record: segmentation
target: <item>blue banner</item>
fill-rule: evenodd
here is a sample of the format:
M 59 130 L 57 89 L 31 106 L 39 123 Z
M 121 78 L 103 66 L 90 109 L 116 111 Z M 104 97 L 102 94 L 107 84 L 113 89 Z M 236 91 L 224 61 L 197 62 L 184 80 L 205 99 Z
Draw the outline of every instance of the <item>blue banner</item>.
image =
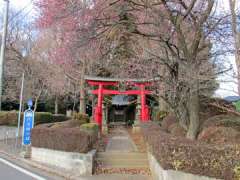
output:
M 34 112 L 30 109 L 29 109 L 25 111 L 24 114 L 23 130 L 23 134 L 22 143 L 24 145 L 30 145 L 31 143 L 31 129 L 33 128 L 34 124 Z

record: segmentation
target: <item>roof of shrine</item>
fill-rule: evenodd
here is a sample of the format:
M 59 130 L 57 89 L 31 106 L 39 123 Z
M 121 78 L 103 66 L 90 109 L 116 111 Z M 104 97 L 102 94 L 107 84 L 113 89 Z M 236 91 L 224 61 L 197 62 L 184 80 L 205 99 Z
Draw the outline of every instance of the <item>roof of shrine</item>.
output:
M 112 105 L 117 105 L 122 106 L 131 104 L 131 101 L 135 100 L 134 99 L 134 97 L 133 96 L 121 95 L 116 95 L 112 97 Z

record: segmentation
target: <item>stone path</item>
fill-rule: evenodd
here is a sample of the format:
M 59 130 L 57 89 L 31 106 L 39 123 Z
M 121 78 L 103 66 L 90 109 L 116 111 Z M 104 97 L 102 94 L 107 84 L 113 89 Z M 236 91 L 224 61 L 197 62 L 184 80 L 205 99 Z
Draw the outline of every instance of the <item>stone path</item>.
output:
M 144 173 L 140 173 L 140 171 L 148 167 L 148 163 L 147 156 L 143 153 L 139 153 L 137 147 L 133 141 L 125 128 L 121 126 L 116 127 L 110 130 L 109 140 L 105 152 L 97 153 L 97 159 L 100 160 L 100 163 L 106 171 L 104 172 L 110 172 L 110 174 L 101 174 L 90 177 L 83 178 L 83 180 L 151 180 L 152 178 Z M 136 172 L 133 175 L 132 172 Z
M 130 137 L 127 131 L 122 127 L 117 127 L 119 128 L 114 129 L 112 133 L 113 135 L 109 140 L 109 141 L 106 148 L 106 152 L 114 151 L 117 152 L 117 151 L 122 152 L 133 152 L 137 151 L 137 147 L 136 146 Z

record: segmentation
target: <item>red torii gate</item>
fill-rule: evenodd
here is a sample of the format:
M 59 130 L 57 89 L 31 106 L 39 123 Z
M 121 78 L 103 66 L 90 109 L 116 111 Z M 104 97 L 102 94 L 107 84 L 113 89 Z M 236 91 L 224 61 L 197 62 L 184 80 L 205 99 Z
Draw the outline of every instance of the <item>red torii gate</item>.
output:
M 141 99 L 141 105 L 140 118 L 141 122 L 147 122 L 150 120 L 149 109 L 147 105 L 146 104 L 146 96 L 147 94 L 151 94 L 151 91 L 145 90 L 145 87 L 150 85 L 150 83 L 145 80 L 141 80 L 127 79 L 126 80 L 120 79 L 111 79 L 95 77 L 90 77 L 86 76 L 85 79 L 88 83 L 89 85 L 94 86 L 98 86 L 98 90 L 92 90 L 91 93 L 96 95 L 98 96 L 98 100 L 97 105 L 94 109 L 94 118 L 95 122 L 99 125 L 101 131 L 102 127 L 102 109 L 103 95 L 140 95 Z M 139 90 L 134 90 L 120 91 L 114 90 L 104 89 L 104 86 L 114 86 L 118 85 L 120 81 L 129 82 L 135 86 L 139 86 Z

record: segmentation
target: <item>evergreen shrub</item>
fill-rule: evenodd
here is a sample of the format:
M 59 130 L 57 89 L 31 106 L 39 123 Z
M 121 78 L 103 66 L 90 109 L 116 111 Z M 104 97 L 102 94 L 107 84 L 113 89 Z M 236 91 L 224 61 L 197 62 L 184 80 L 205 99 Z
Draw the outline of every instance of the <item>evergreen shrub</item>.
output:
M 43 148 L 61 151 L 70 152 L 86 153 L 92 149 L 94 144 L 96 141 L 97 134 L 93 133 L 89 133 L 80 129 L 79 127 L 71 128 L 54 128 L 43 126 L 36 126 L 36 127 L 32 129 L 32 146 L 34 147 Z
M 73 119 L 76 120 L 82 121 L 80 122 L 83 124 L 91 122 L 90 121 L 90 119 L 88 115 L 86 114 L 78 113 L 74 113 L 73 115 Z
M 52 113 L 46 112 L 35 112 L 35 116 L 34 121 L 35 121 L 35 125 L 46 123 L 61 122 L 67 120 L 67 117 L 63 115 L 53 115 Z M 13 126 L 17 126 L 18 122 L 18 111 L 1 111 L 0 114 L 0 125 Z M 23 122 L 23 113 L 21 113 L 21 126 Z
M 90 131 L 98 132 L 98 125 L 95 123 L 85 123 L 87 124 L 83 124 L 79 127 L 83 130 Z

